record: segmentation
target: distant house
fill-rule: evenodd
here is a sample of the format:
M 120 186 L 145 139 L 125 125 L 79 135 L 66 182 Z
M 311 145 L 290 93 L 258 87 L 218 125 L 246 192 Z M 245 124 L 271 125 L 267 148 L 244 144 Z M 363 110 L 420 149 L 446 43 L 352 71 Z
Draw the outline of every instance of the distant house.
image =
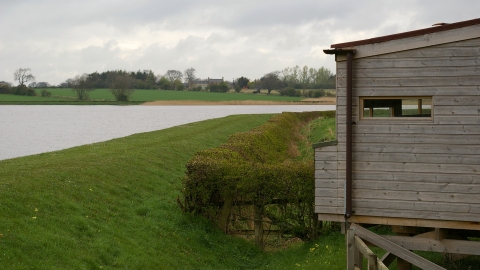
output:
M 315 211 L 322 221 L 337 221 L 353 225 L 353 233 L 359 233 L 370 242 L 377 245 L 385 239 L 407 250 L 427 250 L 455 253 L 480 255 L 480 242 L 472 243 L 465 237 L 480 234 L 480 19 L 436 26 L 424 29 L 364 40 L 333 44 L 325 53 L 335 55 L 337 80 L 337 141 L 315 144 Z M 378 238 L 364 231 L 354 223 L 393 225 L 393 230 L 404 236 Z M 402 253 L 403 257 L 399 262 L 414 263 L 413 254 Z M 406 235 L 430 233 L 414 240 Z M 349 254 L 349 269 L 353 269 L 354 255 Z M 455 229 L 455 240 L 448 239 Z
M 223 77 L 220 79 L 215 79 L 207 77 L 209 78 L 205 79 L 196 79 L 193 84 L 194 87 L 201 86 L 202 88 L 206 88 L 210 83 L 219 83 L 224 82 L 224 78 Z

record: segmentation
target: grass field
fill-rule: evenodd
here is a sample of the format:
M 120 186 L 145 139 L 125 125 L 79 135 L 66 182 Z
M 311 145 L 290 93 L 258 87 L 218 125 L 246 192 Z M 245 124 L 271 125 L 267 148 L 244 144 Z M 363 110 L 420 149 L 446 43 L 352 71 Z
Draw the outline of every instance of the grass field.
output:
M 262 102 L 283 103 L 300 102 L 305 99 L 298 97 L 288 97 L 277 95 L 275 91 L 268 95 L 266 93 L 258 94 L 253 94 L 249 92 L 243 93 L 223 93 L 201 92 L 179 91 L 155 90 L 135 90 L 130 99 L 130 104 L 137 104 L 147 102 L 160 101 L 170 103 L 181 102 L 194 101 L 201 102 L 222 103 L 229 102 L 230 104 L 257 103 Z M 57 104 L 109 104 L 116 102 L 113 96 L 108 89 L 97 89 L 89 93 L 90 100 L 86 101 L 77 101 L 75 92 L 68 88 L 52 88 L 46 89 L 52 93 L 52 97 L 41 97 L 39 96 L 42 89 L 36 89 L 37 95 L 39 95 L 35 97 L 10 95 L 0 95 L 0 104 Z M 318 100 L 306 99 L 306 102 L 318 102 Z
M 161 100 L 189 100 L 212 101 L 250 100 L 272 101 L 300 101 L 302 98 L 294 97 L 284 97 L 277 95 L 256 95 L 249 93 L 222 93 L 200 92 L 178 91 L 156 90 L 135 90 L 131 96 L 130 101 L 139 101 L 143 102 Z M 32 97 L 9 95 L 0 95 L 0 101 L 37 101 L 44 100 L 42 101 L 55 100 L 72 101 L 76 99 L 75 92 L 67 88 L 50 88 L 52 89 L 46 89 L 52 93 L 52 97 L 46 98 L 38 96 L 36 97 Z M 90 100 L 95 101 L 115 101 L 114 97 L 108 89 L 97 89 L 89 93 Z M 39 96 L 42 89 L 37 89 L 36 91 Z
M 184 164 L 199 150 L 220 145 L 233 133 L 249 130 L 264 123 L 271 115 L 240 115 L 194 123 L 158 131 L 134 135 L 109 141 L 43 154 L 0 161 L 0 208 L 2 220 L 0 224 L 0 269 L 345 269 L 344 236 L 337 233 L 329 233 L 315 242 L 291 244 L 287 249 L 266 253 L 256 248 L 254 244 L 238 237 L 227 236 L 203 219 L 182 213 L 176 202 L 185 168 Z

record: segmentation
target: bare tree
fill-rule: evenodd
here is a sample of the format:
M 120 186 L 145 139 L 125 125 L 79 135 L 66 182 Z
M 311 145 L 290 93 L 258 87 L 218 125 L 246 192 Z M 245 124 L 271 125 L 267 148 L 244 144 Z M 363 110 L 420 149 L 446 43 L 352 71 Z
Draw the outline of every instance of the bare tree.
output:
M 21 86 L 25 86 L 25 82 L 26 83 L 30 81 L 34 81 L 35 79 L 35 78 L 31 73 L 31 69 L 29 68 L 18 68 L 14 73 L 14 80 L 19 82 L 20 87 Z
M 74 92 L 76 92 L 78 100 L 88 100 L 89 96 L 89 92 L 94 90 L 93 84 L 89 81 L 87 73 L 82 75 L 78 75 L 68 82 L 69 86 L 71 87 Z
M 278 71 L 274 71 L 264 75 L 260 80 L 261 87 L 264 89 L 267 89 L 268 93 L 269 95 L 273 89 L 277 89 L 281 88 L 283 83 L 280 79 L 279 76 L 280 72 Z
M 188 83 L 189 88 L 193 87 L 193 84 L 196 78 L 195 73 L 196 70 L 192 67 L 187 69 L 184 71 L 185 82 Z
M 182 80 L 183 76 L 182 72 L 177 70 L 168 70 L 165 75 L 165 76 L 170 82 L 174 82 L 176 80 Z
M 135 79 L 130 76 L 129 75 L 129 74 L 125 72 L 125 73 L 118 74 L 113 80 L 110 86 L 111 93 L 114 95 L 117 101 L 127 101 L 134 90 L 133 88 L 135 84 Z

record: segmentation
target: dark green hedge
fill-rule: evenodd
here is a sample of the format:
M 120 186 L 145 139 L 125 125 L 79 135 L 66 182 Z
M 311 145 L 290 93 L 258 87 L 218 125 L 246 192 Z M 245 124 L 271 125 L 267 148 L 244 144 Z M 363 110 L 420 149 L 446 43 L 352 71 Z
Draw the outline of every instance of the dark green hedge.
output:
M 224 145 L 196 153 L 186 165 L 186 173 L 183 183 L 183 199 L 181 203 L 184 211 L 202 215 L 213 221 L 226 231 L 233 230 L 232 216 L 238 216 L 242 213 L 249 213 L 252 205 L 261 212 L 264 221 L 287 233 L 306 239 L 316 238 L 318 232 L 318 225 L 313 211 L 314 203 L 314 167 L 313 158 L 307 162 L 294 161 L 288 149 L 299 140 L 299 128 L 317 117 L 335 117 L 335 112 L 305 112 L 303 113 L 284 113 L 274 116 L 265 124 L 248 132 L 234 134 Z

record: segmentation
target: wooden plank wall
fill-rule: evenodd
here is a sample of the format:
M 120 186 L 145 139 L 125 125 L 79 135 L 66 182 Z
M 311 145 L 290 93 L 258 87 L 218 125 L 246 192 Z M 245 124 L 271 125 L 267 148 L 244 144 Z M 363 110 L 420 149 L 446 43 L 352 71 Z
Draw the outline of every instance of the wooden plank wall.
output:
M 355 215 L 434 219 L 441 220 L 480 221 L 480 38 L 417 49 L 357 59 L 353 63 L 353 119 L 356 123 L 353 127 L 353 208 Z M 433 96 L 433 118 L 428 120 L 408 119 L 383 120 L 377 119 L 359 119 L 359 98 L 371 96 Z M 317 207 L 318 213 L 343 213 L 343 181 L 345 177 L 345 166 L 346 62 L 337 62 L 337 137 L 338 143 L 337 200 L 325 200 L 319 195 Z M 321 181 L 323 175 L 317 172 L 317 181 Z M 323 207 L 334 207 L 326 211 L 322 211 Z
M 338 190 L 341 184 L 337 182 L 341 181 L 337 175 L 337 145 L 331 146 L 317 147 L 315 150 L 315 200 L 316 212 L 320 213 L 341 214 L 343 211 L 343 207 L 338 207 L 344 204 L 338 200 L 344 200 L 338 196 Z

